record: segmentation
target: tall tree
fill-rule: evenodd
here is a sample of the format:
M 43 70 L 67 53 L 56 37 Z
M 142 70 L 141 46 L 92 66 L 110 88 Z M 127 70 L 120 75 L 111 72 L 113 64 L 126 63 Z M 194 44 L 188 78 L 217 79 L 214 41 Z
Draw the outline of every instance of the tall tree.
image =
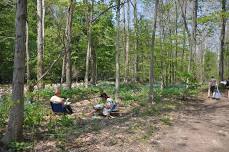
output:
M 175 0 L 175 33 L 176 37 L 175 42 L 176 43 L 175 46 L 175 58 L 174 73 L 174 82 L 176 82 L 176 74 L 178 67 L 178 59 L 177 61 L 178 53 L 178 16 L 179 18 L 178 13 L 177 3 Z
M 69 5 L 67 13 L 66 31 L 65 36 L 66 34 L 66 46 L 65 44 L 66 48 L 66 86 L 69 90 L 71 88 L 72 80 L 72 74 L 71 57 L 71 38 L 72 28 L 72 24 L 73 10 L 74 4 L 73 0 L 69 0 Z
M 138 24 L 137 9 L 137 2 L 138 1 L 134 0 L 133 4 L 134 12 L 134 65 L 133 76 L 133 80 L 136 81 L 138 76 Z
M 181 0 L 178 0 L 179 5 L 181 10 L 181 14 L 183 21 L 185 30 L 187 33 L 189 45 L 190 51 L 189 57 L 188 72 L 192 71 L 191 70 L 192 54 L 193 54 L 192 51 L 193 50 L 192 47 L 192 36 L 188 28 L 188 25 L 186 17 L 186 1 L 182 1 L 184 2 L 181 4 Z
M 117 5 L 116 12 L 116 36 L 115 45 L 115 49 L 116 59 L 115 57 L 116 70 L 115 81 L 116 79 L 115 84 L 115 100 L 118 101 L 119 92 L 120 80 L 120 67 L 119 58 L 120 50 L 119 46 L 120 48 L 120 43 L 119 41 L 120 37 L 120 33 L 119 29 L 120 25 L 120 0 L 116 0 Z
M 153 90 L 154 76 L 154 59 L 155 43 L 155 36 L 156 30 L 157 20 L 157 16 L 158 8 L 159 0 L 157 0 L 155 1 L 154 16 L 154 20 L 152 34 L 151 43 L 150 58 L 150 77 L 149 81 L 150 85 L 149 96 L 149 102 L 153 102 L 154 96 Z
M 222 12 L 221 15 L 221 28 L 220 43 L 220 52 L 219 67 L 219 76 L 221 80 L 224 80 L 224 51 L 225 47 L 224 49 L 225 45 L 224 47 L 225 35 L 226 19 L 225 15 L 226 11 L 226 0 L 221 0 L 222 9 L 221 12 Z
M 25 66 L 25 62 L 26 44 L 25 46 L 26 38 L 26 28 L 27 6 L 27 0 L 17 0 L 16 15 L 16 32 L 14 62 L 13 80 L 12 87 L 12 99 L 14 103 L 12 108 L 10 111 L 9 116 L 8 127 L 5 135 L 2 140 L 5 144 L 9 143 L 9 142 L 22 139 L 23 134 L 23 130 L 24 108 L 24 88 Z
M 96 50 L 93 46 L 93 45 L 92 43 L 91 56 L 91 84 L 94 85 L 96 84 L 97 80 L 97 61 Z
M 37 18 L 38 16 L 37 23 L 37 54 L 37 80 L 38 80 L 42 77 L 44 70 L 43 64 L 44 56 L 44 21 L 45 11 L 44 0 L 37 0 Z M 38 86 L 39 88 L 43 88 L 44 86 L 43 82 L 41 81 L 39 81 Z
M 91 34 L 91 84 L 95 85 L 97 81 L 97 59 L 96 50 L 93 44 L 95 43 L 93 43 L 92 30 L 92 23 L 91 23 L 92 21 L 90 21 L 91 25 L 90 24 L 91 32 L 90 30 Z M 91 19 L 89 20 L 92 20 L 93 16 L 94 6 L 94 0 L 91 0 L 92 5 L 91 3 L 90 17 Z
M 194 56 L 195 58 L 197 45 L 196 42 L 197 42 L 196 40 L 197 24 L 197 18 L 198 4 L 198 0 L 193 0 L 193 10 L 192 14 L 193 12 L 192 19 L 192 47 L 193 51 L 192 49 L 190 57 L 191 57 L 191 58 L 189 62 L 189 68 L 190 70 L 188 71 L 194 70 L 192 69 L 191 68 L 193 60 Z
M 124 71 L 125 69 L 124 76 L 124 82 L 127 82 L 128 81 L 128 77 L 129 73 L 128 74 L 129 68 L 129 50 L 130 46 L 129 42 L 130 28 L 130 1 L 128 1 L 127 4 L 127 24 L 126 37 L 125 52 L 125 65 L 124 69 L 125 67 Z
M 27 81 L 27 86 L 31 85 L 29 84 L 30 82 L 29 83 L 30 79 L 30 67 L 29 63 L 30 59 L 29 50 L 29 45 L 28 47 L 29 41 L 28 43 L 29 39 L 29 32 L 28 25 L 28 21 L 26 21 L 26 67 Z M 28 88 L 30 88 L 29 86 Z
M 89 62 L 91 57 L 92 43 L 92 26 L 93 10 L 93 0 L 91 1 L 91 5 L 88 4 L 88 1 L 87 3 L 88 7 L 87 20 L 87 33 L 88 41 L 87 46 L 86 61 L 85 79 L 85 85 L 86 89 L 88 87 L 89 71 Z
M 61 84 L 63 84 L 65 80 L 66 68 L 66 48 L 64 48 L 64 55 L 62 61 L 62 66 L 61 79 Z

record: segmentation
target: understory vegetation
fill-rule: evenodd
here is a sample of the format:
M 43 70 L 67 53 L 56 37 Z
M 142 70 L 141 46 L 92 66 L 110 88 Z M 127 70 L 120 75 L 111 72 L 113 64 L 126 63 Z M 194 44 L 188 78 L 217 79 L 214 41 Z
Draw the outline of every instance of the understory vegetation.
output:
M 122 84 L 120 88 L 120 106 L 127 107 L 131 107 L 131 110 L 123 117 L 117 117 L 111 120 L 104 119 L 89 118 L 84 115 L 75 114 L 74 116 L 70 115 L 61 115 L 57 116 L 52 113 L 49 100 L 53 93 L 53 88 L 48 88 L 41 90 L 36 90 L 33 92 L 26 95 L 25 100 L 25 110 L 24 112 L 25 116 L 24 121 L 25 139 L 21 142 L 11 142 L 9 145 L 10 150 L 15 151 L 28 151 L 34 148 L 34 146 L 40 139 L 54 140 L 58 141 L 58 148 L 64 150 L 67 144 L 66 140 L 72 136 L 76 138 L 80 136 L 81 134 L 91 132 L 99 132 L 107 125 L 104 125 L 103 121 L 109 121 L 107 123 L 112 126 L 118 124 L 123 121 L 128 121 L 127 118 L 130 117 L 142 118 L 147 117 L 153 117 L 158 118 L 159 122 L 165 125 L 172 125 L 172 119 L 165 113 L 175 110 L 186 102 L 182 99 L 196 95 L 198 88 L 187 89 L 185 86 L 172 86 L 167 88 L 161 89 L 159 87 L 154 90 L 156 95 L 155 98 L 156 103 L 152 105 L 148 101 L 148 86 L 141 84 Z M 101 92 L 106 92 L 112 96 L 114 93 L 114 83 L 103 82 L 95 86 L 91 86 L 87 88 L 83 87 L 79 87 L 68 90 L 63 89 L 62 93 L 64 98 L 70 97 L 73 104 L 87 100 L 93 104 L 93 99 L 98 97 Z M 2 98 L 0 109 L 0 121 L 1 135 L 2 137 L 8 118 L 8 113 L 12 103 L 9 96 L 7 95 Z M 155 126 L 151 125 L 146 127 L 146 133 L 142 136 L 141 140 L 147 139 L 155 130 Z M 138 127 L 142 128 L 141 124 L 135 123 L 129 126 L 129 132 L 134 133 Z M 91 105 L 86 105 L 89 109 L 93 110 Z

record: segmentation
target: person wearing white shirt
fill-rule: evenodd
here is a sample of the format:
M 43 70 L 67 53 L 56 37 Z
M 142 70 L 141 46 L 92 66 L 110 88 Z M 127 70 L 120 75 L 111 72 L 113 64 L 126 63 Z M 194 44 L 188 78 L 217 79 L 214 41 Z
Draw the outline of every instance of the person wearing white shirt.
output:
M 63 105 L 68 114 L 72 114 L 73 113 L 72 109 L 70 105 L 70 102 L 66 102 L 64 98 L 61 97 L 61 91 L 60 87 L 56 87 L 54 96 L 51 97 L 50 100 L 52 103 L 57 103 L 62 104 L 62 107 Z

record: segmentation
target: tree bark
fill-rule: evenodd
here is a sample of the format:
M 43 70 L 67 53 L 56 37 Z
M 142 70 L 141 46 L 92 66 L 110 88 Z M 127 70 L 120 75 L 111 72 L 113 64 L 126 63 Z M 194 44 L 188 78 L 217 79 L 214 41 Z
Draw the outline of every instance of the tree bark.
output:
M 116 64 L 116 68 L 115 83 L 115 100 L 118 101 L 119 94 L 120 80 L 120 68 L 118 67 L 120 67 L 119 63 L 120 65 L 119 61 L 120 47 L 119 49 L 120 43 L 119 44 L 120 34 L 119 30 L 120 24 L 120 0 L 116 0 L 117 5 L 116 14 L 116 24 L 117 22 L 116 29 L 116 38 L 115 42 L 116 52 L 115 51 L 116 56 L 115 60 Z
M 154 78 L 154 59 L 155 43 L 155 35 L 156 31 L 157 19 L 157 12 L 158 8 L 159 0 L 156 0 L 155 4 L 154 15 L 153 31 L 152 32 L 151 46 L 150 57 L 150 79 L 149 84 L 150 82 L 149 97 L 149 102 L 153 102 L 154 96 L 153 90 Z
M 90 14 L 91 12 L 90 17 L 91 17 L 90 21 L 91 25 L 90 24 L 91 32 L 90 30 L 91 34 L 90 34 L 91 36 L 91 83 L 92 85 L 96 85 L 97 79 L 97 61 L 96 50 L 94 46 L 93 45 L 92 29 L 92 23 L 91 21 L 93 17 L 94 0 L 92 0 L 92 4 Z
M 29 32 L 28 25 L 28 21 L 26 21 L 26 66 L 27 80 L 27 86 L 31 85 L 30 84 L 30 67 L 29 63 L 30 59 L 29 50 L 29 45 L 28 47 L 29 41 L 28 43 L 29 39 Z
M 37 18 L 38 16 L 37 25 L 37 54 L 38 52 L 37 59 L 37 80 L 40 79 L 40 78 L 43 74 L 44 67 L 43 63 L 44 57 L 44 14 L 45 10 L 44 5 L 44 0 L 37 0 Z M 44 84 L 41 80 L 38 84 L 39 89 L 40 88 L 44 88 Z
M 93 47 L 93 46 L 92 44 L 91 55 L 91 65 L 92 69 L 91 78 L 91 83 L 92 85 L 96 85 L 97 79 L 97 60 L 96 51 Z
M 88 28 L 87 26 L 88 30 L 87 33 L 88 41 L 87 48 L 86 63 L 85 78 L 85 85 L 86 89 L 88 87 L 89 71 L 89 64 L 91 56 L 92 42 L 92 23 L 91 23 L 93 16 L 92 17 L 93 13 L 93 9 L 92 11 L 93 4 L 93 0 L 91 2 L 91 6 L 88 6 L 89 7 L 88 9 L 87 18 L 86 16 L 87 20 L 87 24 Z M 88 2 L 86 3 L 89 5 Z
M 181 15 L 183 19 L 184 27 L 187 33 L 188 37 L 189 46 L 190 50 L 189 61 L 188 68 L 188 72 L 191 72 L 191 68 L 192 56 L 193 53 L 191 52 L 193 51 L 192 46 L 192 36 L 188 28 L 188 26 L 186 18 L 186 4 L 182 4 L 182 6 L 180 0 L 178 0 L 179 6 L 180 4 L 181 11 Z M 185 11 L 184 12 L 183 7 L 185 7 Z M 185 2 L 186 1 L 182 2 L 185 3 Z
M 193 48 L 192 52 L 191 57 L 190 63 L 191 61 L 190 66 L 190 70 L 192 70 L 191 68 L 193 63 L 193 59 L 195 59 L 196 53 L 196 39 L 197 23 L 197 18 L 198 4 L 198 0 L 193 0 L 193 8 L 192 23 L 192 50 Z
M 69 89 L 71 89 L 72 79 L 72 73 L 71 56 L 71 38 L 72 28 L 72 24 L 73 8 L 73 2 L 74 4 L 73 0 L 69 0 L 69 4 L 67 16 L 66 33 L 65 32 L 66 38 L 66 46 L 65 44 L 66 48 L 66 87 Z
M 174 73 L 174 81 L 176 84 L 177 78 L 176 78 L 178 67 L 178 59 L 177 61 L 178 53 L 178 40 L 177 42 L 178 36 L 178 16 L 179 18 L 178 13 L 177 4 L 175 0 L 175 17 L 176 15 L 175 24 L 175 33 L 176 37 L 175 44 L 176 42 L 175 47 L 175 58 Z
M 224 49 L 225 45 L 224 47 L 225 35 L 226 19 L 225 17 L 226 9 L 225 5 L 226 7 L 226 0 L 221 0 L 222 9 L 221 20 L 222 20 L 221 24 L 221 28 L 220 43 L 220 52 L 219 67 L 219 74 L 220 80 L 224 80 L 224 51 L 225 47 Z
M 124 82 L 126 83 L 128 82 L 128 78 L 129 72 L 128 73 L 129 69 L 129 46 L 130 48 L 129 41 L 130 25 L 130 2 L 128 2 L 127 5 L 127 23 L 126 38 L 125 57 L 125 71 Z
M 134 1 L 133 5 L 134 9 L 134 66 L 133 77 L 133 81 L 135 82 L 137 81 L 138 73 L 138 25 L 137 10 L 137 1 L 135 0 Z
M 185 55 L 186 41 L 186 35 L 185 28 L 183 28 L 183 40 L 182 49 L 182 53 L 181 66 L 181 71 L 184 72 L 185 66 L 185 59 L 186 61 Z
M 61 79 L 61 85 L 64 83 L 66 74 L 66 48 L 64 48 L 64 54 L 62 62 L 62 66 Z
M 12 99 L 14 103 L 12 108 L 10 111 L 9 116 L 8 127 L 5 135 L 2 139 L 3 143 L 7 144 L 12 141 L 17 141 L 21 139 L 22 139 L 23 134 L 24 106 L 24 88 L 25 68 L 25 64 L 26 42 L 26 28 L 27 6 L 27 0 L 17 0 L 16 17 L 16 39 L 15 44 L 14 65 L 13 75 L 12 92 Z

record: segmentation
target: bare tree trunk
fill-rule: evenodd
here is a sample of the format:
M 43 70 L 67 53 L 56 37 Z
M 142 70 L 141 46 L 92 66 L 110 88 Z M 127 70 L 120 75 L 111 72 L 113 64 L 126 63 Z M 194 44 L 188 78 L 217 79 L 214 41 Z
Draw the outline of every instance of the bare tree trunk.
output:
M 62 63 L 62 67 L 61 80 L 61 86 L 63 84 L 65 80 L 66 68 L 66 49 L 64 49 L 64 54 Z
M 124 79 L 123 81 L 124 81 L 125 84 L 125 68 L 126 70 L 125 63 L 125 57 L 126 55 L 125 54 L 126 50 L 125 52 L 126 48 L 126 14 L 125 10 L 126 12 L 125 7 L 125 2 L 126 1 L 122 0 L 123 6 L 122 7 L 122 11 L 123 19 L 122 17 L 123 23 L 123 30 L 122 28 L 123 32 L 122 30 L 123 34 L 122 41 L 123 48 L 123 52 L 124 66 L 123 65 L 124 69 L 124 77 L 123 75 Z
M 162 20 L 161 22 L 162 16 L 162 14 L 159 10 L 160 14 L 159 19 L 160 19 L 159 21 L 160 33 L 160 59 L 161 57 L 160 64 L 160 72 L 161 70 L 160 74 L 161 88 L 162 90 L 164 87 L 164 63 L 162 59 L 163 57 L 163 50 L 164 52 L 162 44 L 163 43 L 162 30 L 164 27 L 162 25 Z
M 193 8 L 192 23 L 192 43 L 193 47 L 191 48 L 194 50 L 192 50 L 190 67 L 190 69 L 193 63 L 193 57 L 195 60 L 196 52 L 196 39 L 197 23 L 197 18 L 198 4 L 198 0 L 193 0 Z M 190 70 L 192 70 L 191 68 Z
M 119 94 L 120 80 L 120 68 L 118 67 L 120 67 L 119 63 L 120 65 L 119 61 L 120 47 L 119 49 L 120 43 L 119 44 L 120 35 L 119 31 L 120 23 L 120 0 L 116 0 L 117 5 L 116 16 L 116 24 L 117 22 L 116 29 L 116 39 L 115 43 L 116 49 L 116 59 L 115 57 L 116 65 L 116 72 L 115 81 L 116 79 L 115 84 L 115 100 L 118 101 Z
M 205 54 L 206 50 L 205 52 L 206 48 L 206 44 L 204 41 L 204 44 L 201 44 L 201 83 L 204 83 L 205 75 L 204 76 L 205 66 Z
M 189 31 L 187 22 L 186 18 L 186 4 L 182 4 L 182 6 L 180 1 L 182 0 L 178 0 L 178 2 L 180 6 L 181 10 L 181 14 L 183 19 L 184 26 L 188 36 L 189 44 L 190 51 L 189 60 L 188 68 L 188 72 L 191 72 L 191 68 L 192 56 L 193 53 L 192 52 L 193 48 L 192 50 L 192 40 L 191 36 L 192 38 L 190 31 Z M 185 3 L 185 1 L 182 2 Z M 185 8 L 183 8 L 184 6 Z
M 10 111 L 9 116 L 8 127 L 5 135 L 2 140 L 3 143 L 7 144 L 12 141 L 17 141 L 22 139 L 23 135 L 24 106 L 24 88 L 25 68 L 25 64 L 26 42 L 26 28 L 27 6 L 27 0 L 17 0 L 16 19 L 16 41 L 15 45 L 14 66 L 13 76 L 12 91 L 12 99 L 14 103 L 11 110 Z
M 86 89 L 88 87 L 89 71 L 89 64 L 91 56 L 92 38 L 92 32 L 91 34 L 92 30 L 91 27 L 92 25 L 91 20 L 92 22 L 93 9 L 92 11 L 93 4 L 93 0 L 92 0 L 91 4 L 92 3 L 90 8 L 88 8 L 88 13 L 86 13 L 90 15 L 87 15 L 87 24 L 88 28 L 87 26 L 88 30 L 87 32 L 88 40 L 87 48 L 86 63 L 85 78 L 85 85 Z M 88 2 L 87 3 L 88 5 Z
M 37 53 L 38 51 L 37 60 L 37 80 L 41 79 L 40 78 L 43 74 L 44 67 L 43 63 L 44 57 L 44 14 L 45 10 L 44 5 L 44 0 L 37 0 L 37 15 L 38 19 L 37 26 Z M 44 88 L 44 84 L 43 81 L 41 81 L 38 83 L 38 87 L 40 88 Z
M 97 58 L 96 54 L 96 50 L 92 47 L 94 46 L 92 44 L 91 55 L 92 58 L 91 63 L 92 70 L 91 77 L 91 84 L 96 85 L 97 77 L 97 62 L 96 58 Z
M 174 74 L 174 81 L 176 84 L 177 78 L 176 77 L 176 73 L 178 69 L 178 63 L 177 59 L 178 55 L 178 40 L 177 42 L 178 36 L 178 13 L 177 4 L 175 0 L 175 14 L 176 16 L 175 23 L 176 24 L 175 27 L 176 25 L 175 30 L 176 39 L 175 42 L 176 43 L 175 46 L 176 44 L 175 51 L 175 59 Z
M 185 68 L 186 70 L 185 65 L 185 60 L 184 62 L 185 58 L 185 51 L 186 41 L 186 37 L 185 28 L 183 28 L 183 44 L 182 48 L 183 46 L 182 51 L 182 55 L 181 66 L 181 70 L 183 73 Z
M 173 30 L 169 29 L 169 35 L 170 43 L 170 47 L 171 51 L 168 52 L 169 64 L 169 70 L 168 75 L 169 73 L 169 84 L 172 84 L 173 76 L 173 59 L 174 61 L 173 56 L 173 50 L 174 52 L 173 48 L 172 44 L 173 45 L 171 34 L 172 36 L 172 31 Z M 169 28 L 171 28 L 170 26 Z
M 30 58 L 28 45 L 29 37 L 28 20 L 27 22 L 26 20 L 26 66 L 27 80 L 27 86 L 29 86 L 29 82 L 30 84 L 29 80 L 30 82 L 30 68 L 29 64 Z
M 127 83 L 128 79 L 129 72 L 128 74 L 129 68 L 129 46 L 130 48 L 129 41 L 130 25 L 130 3 L 128 0 L 127 7 L 127 23 L 126 38 L 126 43 L 125 47 L 126 45 L 125 52 L 125 71 L 124 82 Z
M 137 2 L 138 1 L 134 0 L 133 4 L 134 6 L 133 5 L 134 9 L 134 67 L 133 76 L 133 80 L 135 83 L 137 79 L 138 67 L 138 25 L 137 10 Z
M 93 46 L 92 28 L 92 24 L 90 20 L 91 25 L 90 23 L 90 27 L 91 29 L 89 30 L 91 34 L 90 34 L 91 36 L 90 37 L 91 41 L 90 39 L 91 43 L 90 41 L 91 49 L 91 84 L 96 85 L 97 77 L 97 63 L 96 56 L 97 58 L 96 53 L 96 51 L 94 47 Z M 91 3 L 90 19 L 91 21 L 93 18 L 93 12 L 94 4 L 94 0 L 91 0 L 92 5 Z
M 225 4 L 226 6 L 226 0 L 221 0 L 222 9 L 222 13 L 223 13 L 221 16 L 222 21 L 221 24 L 221 28 L 220 43 L 220 52 L 219 67 L 219 76 L 221 80 L 224 80 L 224 51 L 225 47 L 224 49 L 225 45 L 224 47 L 225 35 L 226 20 L 225 16 L 226 10 Z
M 72 28 L 72 24 L 73 8 L 73 2 L 74 4 L 73 0 L 69 0 L 69 4 L 67 17 L 66 32 L 66 46 L 65 44 L 66 48 L 66 87 L 69 89 L 71 89 L 72 79 L 72 74 L 71 57 L 71 38 Z
M 153 102 L 154 96 L 153 90 L 154 78 L 154 59 L 155 43 L 155 35 L 156 31 L 157 17 L 157 12 L 158 8 L 159 0 L 156 0 L 155 2 L 154 15 L 154 19 L 153 28 L 152 35 L 151 46 L 150 61 L 150 79 L 149 84 L 150 82 L 149 98 L 149 102 Z
M 160 60 L 161 58 L 160 63 L 160 71 L 161 71 L 160 75 L 161 85 L 161 89 L 163 89 L 166 85 L 166 68 L 167 70 L 166 64 L 164 64 L 165 62 L 166 61 L 161 59 L 164 58 L 165 52 L 163 45 L 164 41 L 165 37 L 164 39 L 165 32 L 164 32 L 165 30 L 164 29 L 165 27 L 163 21 L 163 11 L 160 6 L 164 4 L 161 2 L 163 4 L 159 4 L 159 12 L 158 10 L 159 15 L 158 16 L 159 20 L 160 36 Z

